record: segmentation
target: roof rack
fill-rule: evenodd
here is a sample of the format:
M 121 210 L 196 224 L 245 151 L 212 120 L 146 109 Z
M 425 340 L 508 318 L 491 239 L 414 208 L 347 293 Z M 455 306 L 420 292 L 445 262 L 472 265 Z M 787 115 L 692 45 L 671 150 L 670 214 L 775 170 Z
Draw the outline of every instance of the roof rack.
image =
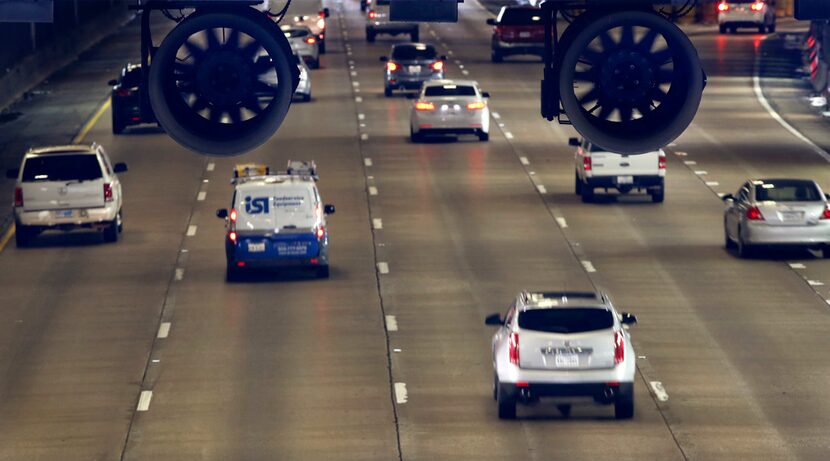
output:
M 268 166 L 260 164 L 244 164 L 235 166 L 232 179 L 230 184 L 240 184 L 253 181 L 268 181 L 269 179 L 275 181 L 282 177 L 290 177 L 307 178 L 318 182 L 317 169 L 315 161 L 304 161 L 288 160 L 286 171 L 272 171 Z

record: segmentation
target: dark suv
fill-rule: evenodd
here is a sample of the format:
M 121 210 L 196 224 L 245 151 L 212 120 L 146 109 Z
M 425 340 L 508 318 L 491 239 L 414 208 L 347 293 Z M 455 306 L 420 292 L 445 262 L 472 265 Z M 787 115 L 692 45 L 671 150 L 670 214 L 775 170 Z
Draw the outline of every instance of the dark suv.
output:
M 391 57 L 383 56 L 379 60 L 386 63 L 384 74 L 385 80 L 385 96 L 391 97 L 394 89 L 419 90 L 425 81 L 444 78 L 444 63 L 446 56 L 439 56 L 436 49 L 433 45 L 421 43 L 407 43 L 392 46 Z
M 118 79 L 108 81 L 108 85 L 112 86 L 111 99 L 112 129 L 114 134 L 120 134 L 129 126 L 147 123 L 157 123 L 152 113 L 148 116 L 142 117 L 140 106 L 140 94 L 139 90 L 141 81 L 141 64 L 127 64 L 122 70 Z
M 529 54 L 543 56 L 545 31 L 540 8 L 529 6 L 504 6 L 496 19 L 491 18 L 487 20 L 487 24 L 494 26 L 492 41 L 492 51 L 491 58 L 493 62 L 502 62 L 504 56 L 518 54 Z

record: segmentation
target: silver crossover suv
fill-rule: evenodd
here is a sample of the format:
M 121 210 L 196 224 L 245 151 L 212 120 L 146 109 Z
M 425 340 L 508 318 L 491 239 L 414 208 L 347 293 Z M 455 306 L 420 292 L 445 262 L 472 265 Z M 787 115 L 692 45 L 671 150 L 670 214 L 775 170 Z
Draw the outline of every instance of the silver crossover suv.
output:
M 498 414 L 501 419 L 515 419 L 517 402 L 532 403 L 543 397 L 552 398 L 564 416 L 569 416 L 572 402 L 587 398 L 601 404 L 614 404 L 616 418 L 625 420 L 634 416 L 634 382 L 636 367 L 636 357 L 626 326 L 636 324 L 636 317 L 626 313 L 618 314 L 605 293 L 583 292 L 522 292 L 511 305 L 503 319 L 497 314 L 488 315 L 485 324 L 499 327 L 492 340 L 492 359 L 494 368 L 493 397 L 498 401 Z
M 446 56 L 439 56 L 433 45 L 421 43 L 407 43 L 394 45 L 391 50 L 390 56 L 380 56 L 380 61 L 385 63 L 384 75 L 385 79 L 384 95 L 390 97 L 395 89 L 419 90 L 424 82 L 444 78 L 444 71 Z

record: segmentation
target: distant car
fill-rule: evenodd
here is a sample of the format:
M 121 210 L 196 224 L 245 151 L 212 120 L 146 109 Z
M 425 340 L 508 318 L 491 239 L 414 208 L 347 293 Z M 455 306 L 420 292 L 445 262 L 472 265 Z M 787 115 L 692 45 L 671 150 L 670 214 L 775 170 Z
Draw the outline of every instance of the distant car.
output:
M 516 297 L 503 318 L 498 314 L 488 315 L 485 324 L 499 327 L 492 339 L 493 397 L 497 402 L 499 419 L 512 419 L 516 418 L 516 403 L 534 403 L 541 398 L 555 398 L 561 413 L 566 417 L 570 414 L 572 400 L 588 397 L 601 404 L 614 404 L 616 419 L 632 419 L 634 412 L 634 385 L 636 369 L 636 356 L 627 328 L 637 322 L 636 316 L 626 313 L 618 314 L 606 294 L 591 292 L 523 292 Z
M 288 40 L 293 50 L 307 63 L 310 68 L 315 69 L 320 67 L 319 45 L 318 40 L 307 26 L 288 25 L 284 25 L 280 27 Z
M 491 62 L 502 62 L 505 56 L 521 54 L 537 55 L 543 57 L 545 48 L 544 49 L 545 30 L 540 7 L 526 6 L 503 6 L 497 17 L 488 19 L 487 24 L 494 26 L 491 44 Z
M 319 278 L 329 277 L 329 234 L 325 217 L 335 212 L 334 205 L 323 205 L 316 184 L 316 167 L 313 162 L 290 162 L 285 172 L 258 175 L 263 171 L 262 167 L 246 165 L 234 169 L 234 191 L 230 210 L 226 209 L 217 210 L 216 216 L 226 220 L 226 276 L 229 281 L 238 280 L 245 270 L 268 267 L 275 268 L 304 267 L 313 268 Z
M 385 63 L 384 78 L 384 94 L 388 97 L 392 96 L 394 90 L 399 89 L 409 90 L 420 89 L 423 83 L 430 80 L 443 79 L 446 56 L 439 56 L 436 49 L 433 45 L 421 43 L 405 43 L 393 45 L 389 56 L 380 56 L 380 61 Z
M 297 87 L 294 92 L 293 97 L 301 100 L 307 102 L 311 100 L 311 83 L 310 72 L 304 60 L 294 51 L 292 58 L 298 67 L 299 71 L 299 79 Z M 275 88 L 278 84 L 276 70 L 272 69 L 260 76 L 261 81 Z M 260 92 L 256 94 L 261 98 L 269 98 L 273 93 Z M 270 57 L 262 55 L 257 59 L 270 61 Z
M 767 1 L 751 0 L 723 0 L 717 5 L 718 13 L 719 32 L 724 35 L 728 31 L 735 33 L 739 27 L 750 27 L 757 28 L 760 33 L 774 33 L 776 29 L 776 18 L 775 13 L 774 0 Z
M 402 34 L 409 34 L 412 42 L 419 42 L 419 27 L 417 23 L 395 22 L 390 21 L 389 16 L 390 0 L 375 0 L 373 5 L 369 6 L 366 15 L 366 24 L 365 29 L 367 42 L 373 43 L 378 34 L 386 34 L 396 36 Z
M 90 228 L 101 232 L 105 242 L 116 242 L 123 228 L 122 211 L 122 188 L 116 173 L 128 171 L 125 163 L 112 164 L 104 149 L 98 144 L 45 147 L 31 149 L 24 155 L 20 168 L 7 171 L 7 177 L 16 180 L 14 192 L 13 210 L 16 228 L 15 234 L 17 247 L 27 247 L 39 233 L 51 230 L 68 231 L 79 228 Z
M 654 203 L 663 203 L 665 195 L 666 153 L 662 150 L 636 155 L 625 155 L 609 152 L 597 146 L 586 140 L 581 141 L 577 138 L 570 138 L 569 144 L 578 148 L 575 154 L 575 193 L 581 196 L 582 201 L 587 203 L 593 201 L 596 188 L 608 189 L 615 189 L 625 195 L 633 190 L 646 191 Z
M 320 54 L 326 54 L 326 41 L 327 19 L 330 15 L 329 9 L 322 6 L 322 1 L 318 0 L 305 0 L 296 4 L 292 4 L 291 12 L 295 15 L 287 17 L 285 22 L 298 26 L 307 26 L 317 39 Z
M 121 134 L 127 127 L 147 123 L 158 123 L 152 114 L 142 116 L 140 105 L 141 64 L 128 64 L 122 70 L 118 79 L 109 80 L 108 85 L 112 87 L 111 100 L 112 133 Z
M 830 205 L 828 197 L 815 181 L 803 179 L 750 179 L 744 183 L 735 195 L 727 194 L 722 197 L 726 204 L 724 212 L 724 224 L 725 244 L 726 248 L 736 248 L 740 257 L 748 257 L 757 246 L 788 246 L 821 249 L 824 258 L 830 257 Z
M 410 133 L 412 142 L 419 142 L 426 136 L 432 134 L 474 134 L 482 141 L 489 141 L 489 122 L 490 114 L 487 101 L 489 93 L 480 91 L 476 82 L 468 80 L 435 80 L 424 83 L 418 99 L 413 105 L 411 113 Z

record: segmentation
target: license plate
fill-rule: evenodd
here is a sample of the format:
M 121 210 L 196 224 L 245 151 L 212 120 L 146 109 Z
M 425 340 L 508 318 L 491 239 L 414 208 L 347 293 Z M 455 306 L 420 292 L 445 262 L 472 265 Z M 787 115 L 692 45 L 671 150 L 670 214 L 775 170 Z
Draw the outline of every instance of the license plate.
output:
M 421 66 L 419 65 L 415 65 L 417 66 L 408 66 L 408 69 L 409 73 L 420 73 L 421 71 Z
M 579 366 L 579 356 L 576 354 L 556 354 L 554 358 L 554 363 L 556 367 L 565 368 L 574 368 Z
M 74 210 L 68 209 L 70 210 L 60 210 L 54 211 L 54 213 L 55 217 L 60 218 L 69 218 L 74 216 Z
M 617 179 L 617 184 L 633 184 L 633 176 L 618 176 Z
M 303 243 L 279 244 L 277 246 L 277 251 L 279 255 L 284 256 L 304 256 L 307 252 L 307 243 L 301 242 Z
M 804 213 L 799 211 L 786 211 L 781 213 L 782 219 L 784 221 L 801 221 L 804 217 Z
M 248 246 L 248 251 L 252 253 L 259 252 L 264 252 L 265 250 L 265 245 L 264 241 L 259 243 L 248 243 L 247 248 Z
M 531 35 L 531 33 L 529 32 L 519 32 L 519 37 L 522 38 L 529 38 Z

